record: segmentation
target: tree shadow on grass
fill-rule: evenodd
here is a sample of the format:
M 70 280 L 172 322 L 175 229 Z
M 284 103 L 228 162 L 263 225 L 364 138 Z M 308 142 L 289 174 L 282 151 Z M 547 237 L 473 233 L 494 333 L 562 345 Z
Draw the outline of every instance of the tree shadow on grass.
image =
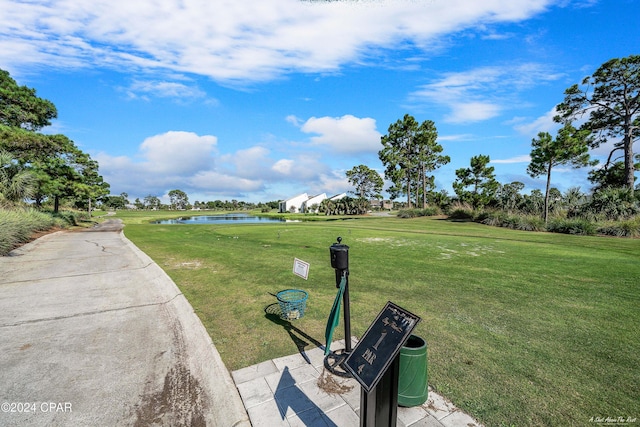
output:
M 311 343 L 324 350 L 325 346 L 320 342 L 293 325 L 290 321 L 286 320 L 281 317 L 281 311 L 278 303 L 273 303 L 264 308 L 266 318 L 276 324 L 281 326 L 285 329 L 296 346 L 297 349 L 308 364 L 312 364 L 305 352 L 305 347 Z

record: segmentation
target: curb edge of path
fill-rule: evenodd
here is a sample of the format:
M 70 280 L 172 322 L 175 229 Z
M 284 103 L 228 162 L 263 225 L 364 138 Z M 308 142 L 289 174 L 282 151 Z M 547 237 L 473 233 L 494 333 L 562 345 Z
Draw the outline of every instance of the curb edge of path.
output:
M 174 309 L 184 332 L 188 366 L 194 372 L 196 377 L 204 380 L 202 385 L 210 399 L 209 413 L 207 418 L 216 426 L 251 427 L 248 415 L 238 391 L 229 371 L 224 364 L 211 338 L 190 304 L 174 282 L 151 258 L 120 232 L 121 239 L 127 244 L 146 267 L 152 279 L 171 300 L 167 304 Z

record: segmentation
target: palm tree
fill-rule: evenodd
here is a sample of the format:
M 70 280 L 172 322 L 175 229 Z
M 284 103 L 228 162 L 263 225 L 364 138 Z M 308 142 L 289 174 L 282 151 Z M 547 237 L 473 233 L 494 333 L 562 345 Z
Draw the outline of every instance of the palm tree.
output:
M 8 152 L 0 150 L 0 205 L 8 205 L 17 203 L 26 199 L 31 198 L 34 194 L 35 189 L 34 182 L 34 176 L 31 172 L 20 167 Z
M 581 192 L 579 187 L 572 187 L 566 190 L 562 198 L 563 204 L 569 216 L 573 215 L 581 204 L 585 203 L 585 194 Z
M 333 215 L 334 213 L 335 206 L 335 202 L 329 199 L 326 199 L 321 202 L 320 209 L 320 211 L 325 213 L 325 215 Z

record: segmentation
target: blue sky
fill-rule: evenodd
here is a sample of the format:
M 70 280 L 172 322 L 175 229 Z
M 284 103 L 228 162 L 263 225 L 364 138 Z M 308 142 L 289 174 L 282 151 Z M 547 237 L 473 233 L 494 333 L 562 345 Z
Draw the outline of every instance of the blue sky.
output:
M 191 202 L 234 199 L 256 202 L 283 199 L 302 192 L 336 194 L 351 190 L 344 173 L 360 163 L 384 173 L 377 154 L 389 125 L 409 113 L 419 121 L 434 120 L 444 152 L 452 161 L 435 172 L 437 187 L 451 193 L 456 169 L 469 166 L 471 156 L 489 154 L 499 182 L 522 181 L 528 190 L 544 187 L 544 179 L 531 179 L 526 173 L 532 140 L 540 131 L 557 132 L 552 119 L 554 106 L 563 100 L 563 90 L 591 74 L 608 59 L 640 53 L 640 2 L 632 0 L 352 0 L 335 1 L 251 0 L 45 0 L 19 1 L 0 1 L 0 67 L 56 105 L 59 117 L 45 132 L 65 134 L 100 163 L 100 172 L 111 185 L 112 194 L 128 193 L 131 199 L 153 195 L 165 199 L 171 189 L 185 190 Z M 588 192 L 587 170 L 556 168 L 551 183 L 562 191 L 577 186 Z M 591 154 L 601 159 L 609 152 L 604 146 Z

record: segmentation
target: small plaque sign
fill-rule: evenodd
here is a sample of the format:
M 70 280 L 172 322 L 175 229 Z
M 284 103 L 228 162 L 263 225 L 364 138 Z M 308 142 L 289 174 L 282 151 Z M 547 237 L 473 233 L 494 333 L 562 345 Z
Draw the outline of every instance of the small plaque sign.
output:
M 368 393 L 376 386 L 393 361 L 419 321 L 419 317 L 405 310 L 391 302 L 388 302 L 370 326 L 362 338 L 344 362 L 345 367 Z
M 308 279 L 309 268 L 310 264 L 306 262 L 296 258 L 294 258 L 294 262 L 293 271 L 294 274 L 301 277 L 306 280 Z

